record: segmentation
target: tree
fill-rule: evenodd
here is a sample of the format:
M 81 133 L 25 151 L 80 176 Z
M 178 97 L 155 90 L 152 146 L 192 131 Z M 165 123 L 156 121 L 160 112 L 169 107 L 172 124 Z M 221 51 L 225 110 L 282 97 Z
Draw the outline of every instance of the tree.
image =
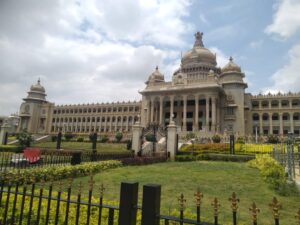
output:
M 115 136 L 116 141 L 119 142 L 122 140 L 123 136 L 124 135 L 120 132 L 117 132 Z
M 23 147 L 23 148 L 28 147 L 30 147 L 31 142 L 33 142 L 33 138 L 29 132 L 25 129 L 23 130 L 19 133 L 17 135 L 17 140 L 19 141 L 19 145 Z

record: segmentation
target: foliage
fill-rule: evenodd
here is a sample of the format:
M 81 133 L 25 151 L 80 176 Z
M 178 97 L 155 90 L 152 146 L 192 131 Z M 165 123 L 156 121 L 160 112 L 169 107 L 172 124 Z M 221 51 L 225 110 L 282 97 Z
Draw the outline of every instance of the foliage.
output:
M 186 140 L 190 140 L 196 138 L 196 134 L 192 132 L 188 132 L 185 137 Z
M 198 154 L 197 156 L 197 160 L 206 160 L 219 161 L 223 161 L 240 162 L 246 162 L 255 158 L 254 157 L 253 155 L 239 155 L 221 154 L 208 153 L 206 154 Z
M 205 151 L 206 152 L 229 152 L 229 146 L 228 144 L 220 143 L 209 143 L 207 144 L 200 144 L 186 145 L 182 146 L 180 150 L 186 152 L 194 151 L 195 152 L 201 152 Z
M 108 142 L 109 138 L 108 139 L 107 135 L 105 135 L 100 138 L 100 143 L 104 143 Z
M 239 136 L 236 141 L 236 143 L 243 144 L 245 144 L 245 138 L 240 136 Z
M 274 144 L 279 143 L 280 139 L 279 141 L 279 136 L 277 135 L 268 135 L 267 138 L 267 142 L 269 143 L 273 143 Z
M 30 145 L 33 141 L 33 138 L 29 132 L 26 129 L 22 130 L 19 134 L 18 132 L 17 139 L 19 141 L 19 145 L 25 148 L 26 147 L 30 147 Z
M 127 140 L 126 143 L 126 148 L 127 150 L 131 150 L 132 148 L 132 140 Z
M 175 157 L 175 161 L 182 162 L 196 161 L 197 157 L 196 159 L 196 156 L 190 155 L 176 155 Z
M 291 187 L 287 182 L 284 169 L 277 161 L 270 156 L 268 155 L 257 155 L 255 159 L 248 162 L 248 166 L 256 168 L 260 170 L 260 173 L 263 178 L 269 185 L 272 189 L 276 190 L 279 194 L 283 195 L 287 195 L 291 194 L 290 191 L 294 192 L 293 191 L 294 187 L 293 189 L 294 184 L 293 183 Z
M 123 134 L 121 132 L 117 132 L 115 136 L 116 141 L 119 142 L 120 142 L 123 137 Z
M 125 165 L 144 165 L 156 163 L 164 162 L 168 159 L 165 157 L 159 157 L 153 156 L 155 157 L 141 157 L 127 158 L 121 159 L 122 164 Z
M 54 142 L 58 141 L 57 140 L 57 135 L 52 135 L 51 137 L 51 141 Z
M 155 135 L 151 133 L 148 133 L 148 135 L 147 133 L 145 137 L 146 141 L 151 142 L 156 142 L 157 141 Z
M 22 146 L 10 145 L 0 145 L 0 152 L 13 152 L 18 153 L 22 152 L 23 148 Z
M 0 174 L 4 181 L 5 182 L 19 183 L 19 184 L 37 182 L 44 180 L 44 181 L 59 180 L 68 178 L 72 178 L 89 175 L 93 173 L 97 173 L 105 170 L 114 168 L 122 166 L 122 162 L 112 160 L 110 161 L 93 162 L 87 163 L 83 163 L 79 165 L 68 165 L 55 167 L 51 166 L 34 168 L 20 170 L 14 169 L 7 171 L 1 171 Z
M 70 132 L 66 132 L 64 135 L 66 141 L 70 141 L 71 139 L 75 137 L 75 135 L 74 134 Z
M 216 135 L 213 135 L 212 139 L 213 143 L 220 143 L 221 142 L 221 138 L 218 134 L 214 134 Z
M 77 142 L 84 142 L 84 138 L 82 137 L 78 137 L 77 140 Z

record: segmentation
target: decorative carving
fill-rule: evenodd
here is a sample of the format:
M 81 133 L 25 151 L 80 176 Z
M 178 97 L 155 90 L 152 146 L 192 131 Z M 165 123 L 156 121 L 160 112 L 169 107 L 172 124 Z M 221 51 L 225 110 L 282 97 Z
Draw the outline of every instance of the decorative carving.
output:
M 194 47 L 198 47 L 196 46 L 200 47 L 204 47 L 202 39 L 203 35 L 202 31 L 200 34 L 200 32 L 196 32 L 194 36 L 195 36 L 195 40 Z

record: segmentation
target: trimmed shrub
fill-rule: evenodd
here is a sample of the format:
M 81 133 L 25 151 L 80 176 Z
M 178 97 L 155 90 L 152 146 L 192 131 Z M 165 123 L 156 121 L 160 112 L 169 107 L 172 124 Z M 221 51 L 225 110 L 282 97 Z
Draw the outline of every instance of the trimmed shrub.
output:
M 245 144 L 245 140 L 244 137 L 238 137 L 236 141 L 236 143 L 243 144 Z
M 175 157 L 175 161 L 182 162 L 196 161 L 197 160 L 196 156 L 190 155 L 176 155 Z
M 267 140 L 268 143 L 270 143 L 274 144 L 279 143 L 280 139 L 279 141 L 279 136 L 277 135 L 268 135 Z
M 221 137 L 219 135 L 215 134 L 212 138 L 213 143 L 220 143 L 221 141 Z
M 147 133 L 145 137 L 146 141 L 152 142 L 156 142 L 156 138 L 154 134 L 150 133 L 148 135 Z
M 20 153 L 22 152 L 24 148 L 22 146 L 8 145 L 0 145 L 0 151 L 3 152 L 9 152 Z
M 14 169 L 7 171 L 1 171 L 0 174 L 3 179 L 5 183 L 8 182 L 23 184 L 26 183 L 28 184 L 34 182 L 32 181 L 38 182 L 44 180 L 44 181 L 59 180 L 68 178 L 72 178 L 90 175 L 91 174 L 100 172 L 109 169 L 120 167 L 122 166 L 122 162 L 112 160 L 110 161 L 84 163 L 77 165 L 72 166 L 70 165 L 57 167 L 49 166 L 45 167 L 35 168 L 20 170 Z
M 17 139 L 19 142 L 20 146 L 24 147 L 23 148 L 27 147 L 31 147 L 30 146 L 33 141 L 33 138 L 29 132 L 25 129 L 22 132 L 18 133 L 17 138 Z
M 52 135 L 51 137 L 51 141 L 54 142 L 58 141 L 57 140 L 57 136 L 56 135 Z
M 117 132 L 115 136 L 116 141 L 119 143 L 123 137 L 123 134 L 119 132 Z
M 125 165 L 145 165 L 164 162 L 168 159 L 165 157 L 135 157 L 133 158 L 129 158 L 121 159 L 122 164 Z
M 65 133 L 64 136 L 66 141 L 70 141 L 71 139 L 75 137 L 75 135 L 73 133 L 69 132 Z
M 127 140 L 126 143 L 126 148 L 127 150 L 131 150 L 132 146 L 132 140 Z
M 78 137 L 77 140 L 77 142 L 84 142 L 84 138 L 82 137 Z
M 107 135 L 105 135 L 100 138 L 100 143 L 104 143 L 108 142 L 109 138 L 108 139 Z
M 221 154 L 217 154 L 209 153 L 207 154 L 200 154 L 196 156 L 197 160 L 204 160 L 221 161 L 239 162 L 246 162 L 254 159 L 255 157 L 252 155 L 239 155 Z
M 186 145 L 182 146 L 180 150 L 186 152 L 192 152 L 190 151 L 202 153 L 203 151 L 208 152 L 216 152 L 214 153 L 223 152 L 229 152 L 229 146 L 228 144 L 220 143 L 210 143 L 206 144 L 200 144 Z

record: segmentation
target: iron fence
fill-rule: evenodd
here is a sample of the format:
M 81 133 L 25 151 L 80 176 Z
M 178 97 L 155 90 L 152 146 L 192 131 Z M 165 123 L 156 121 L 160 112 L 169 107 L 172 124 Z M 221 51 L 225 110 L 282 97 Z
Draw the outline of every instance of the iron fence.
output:
M 62 224 L 66 225 L 71 224 L 83 224 L 134 225 L 138 224 L 145 225 L 173 224 L 216 225 L 220 224 L 219 217 L 221 205 L 218 199 L 214 198 L 211 204 L 213 212 L 213 221 L 212 223 L 201 220 L 202 211 L 201 206 L 203 202 L 203 194 L 199 189 L 194 193 L 195 201 L 196 214 L 194 219 L 186 217 L 185 211 L 186 205 L 186 199 L 182 193 L 178 199 L 179 207 L 179 216 L 167 215 L 161 214 L 160 210 L 161 206 L 161 186 L 153 184 L 143 185 L 142 206 L 138 206 L 138 183 L 134 182 L 130 183 L 126 182 L 121 183 L 119 202 L 111 203 L 104 200 L 105 187 L 101 184 L 100 186 L 96 186 L 92 176 L 86 186 L 80 182 L 76 191 L 73 190 L 74 184 L 70 181 L 66 191 L 62 191 L 62 183 L 59 184 L 58 191 L 54 191 L 54 184 L 51 183 L 47 186 L 43 183 L 27 185 L 21 185 L 9 183 L 5 184 L 2 182 L 0 185 L 0 225 L 44 224 L 48 225 L 53 224 L 57 225 Z M 281 217 L 280 211 L 282 206 L 278 200 L 274 197 L 269 206 L 271 210 L 270 220 L 273 220 L 273 224 L 279 225 Z M 237 225 L 239 221 L 237 217 L 239 206 L 239 198 L 235 192 L 229 198 L 229 203 L 231 207 L 232 219 L 232 224 Z M 251 218 L 251 224 L 258 225 L 260 211 L 253 201 L 249 209 L 249 218 Z M 295 217 L 295 224 L 300 222 L 300 208 Z M 88 190 L 88 196 L 83 195 L 83 190 Z M 96 197 L 95 193 L 96 188 L 99 193 Z

